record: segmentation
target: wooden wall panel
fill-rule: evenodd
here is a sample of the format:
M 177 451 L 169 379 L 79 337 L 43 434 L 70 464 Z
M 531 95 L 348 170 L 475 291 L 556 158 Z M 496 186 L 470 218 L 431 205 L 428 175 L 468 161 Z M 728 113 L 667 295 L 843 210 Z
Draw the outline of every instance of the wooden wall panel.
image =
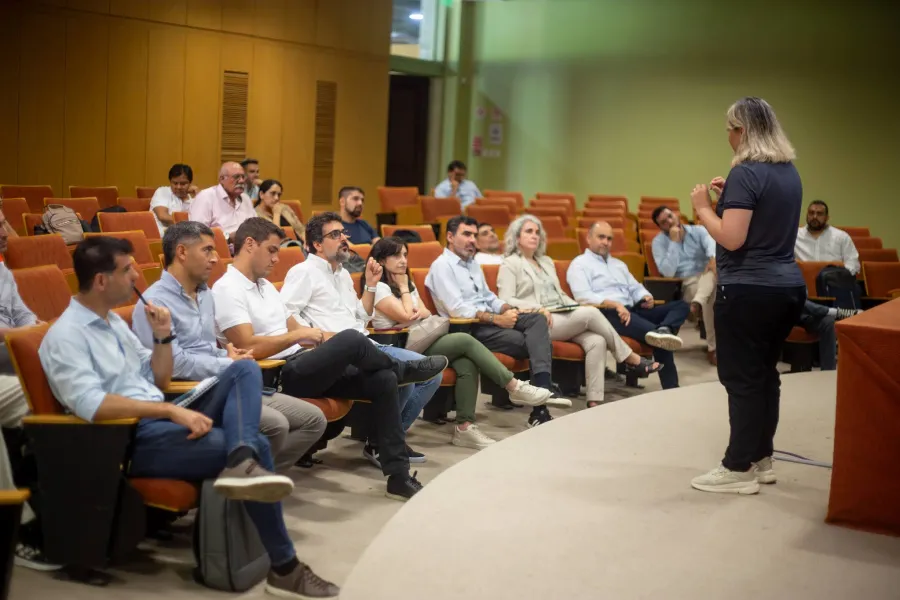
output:
M 217 0 L 187 0 L 187 8 L 186 21 L 188 26 L 216 30 L 220 30 L 222 26 L 222 8 L 221 3 Z
M 212 185 L 216 182 L 219 168 L 219 118 L 221 106 L 220 98 L 222 81 L 220 62 L 221 46 L 221 37 L 216 34 L 196 31 L 188 31 L 186 42 L 186 67 L 185 72 L 183 161 L 194 169 L 195 181 L 200 188 Z
M 19 121 L 19 77 L 21 40 L 20 36 L 21 20 L 19 13 L 8 3 L 2 3 L 0 7 L 0 56 L 4 57 L 4 67 L 1 81 L 3 91 L 0 95 L 0 183 L 17 183 L 19 145 L 18 141 Z
M 148 55 L 149 25 L 145 22 L 126 20 L 110 20 L 110 42 L 107 111 L 107 141 L 106 184 L 118 186 L 123 195 L 131 193 L 137 185 L 144 185 L 146 161 Z
M 289 0 L 285 7 L 285 29 L 286 39 L 293 42 L 309 44 L 315 43 L 316 35 L 316 28 L 317 0 Z M 257 0 L 261 3 L 266 0 Z
M 149 18 L 152 20 L 179 25 L 185 25 L 187 14 L 187 0 L 148 0 Z
M 65 103 L 64 99 L 66 51 L 66 23 L 61 15 L 30 13 L 23 16 L 21 34 L 19 124 L 19 150 L 18 183 L 52 185 L 55 194 L 62 193 Z
M 149 19 L 149 5 L 155 0 L 110 0 L 109 12 L 113 15 L 138 19 Z
M 106 134 L 107 73 L 109 44 L 108 20 L 98 15 L 88 15 L 76 14 L 67 19 L 65 95 L 65 125 L 63 186 L 62 193 L 67 197 L 69 185 L 99 185 L 105 180 Z
M 298 48 L 290 48 L 285 52 L 284 69 L 281 84 L 281 91 L 283 95 L 281 124 L 283 130 L 281 152 L 280 179 L 283 183 L 285 198 L 301 200 L 306 219 L 311 215 L 311 201 L 315 100 L 314 56 L 311 52 Z
M 303 0 L 256 0 L 253 24 L 253 34 L 258 38 L 281 40 L 287 39 L 287 3 L 303 4 Z
M 69 8 L 79 10 L 104 14 L 109 14 L 110 0 L 68 0 L 67 5 Z
M 254 35 L 255 7 L 253 1 L 241 0 L 220 0 L 222 11 L 222 23 L 221 28 L 223 31 L 250 35 Z
M 262 178 L 281 177 L 281 160 L 283 127 L 282 123 L 283 103 L 282 76 L 283 77 L 285 51 L 283 45 L 257 40 L 254 44 L 254 58 L 249 92 L 248 115 L 247 154 L 260 161 Z
M 142 185 L 163 185 L 167 183 L 167 171 L 174 163 L 181 162 L 183 154 L 186 35 L 185 29 L 168 26 L 152 26 L 149 32 L 149 55 L 147 97 L 147 130 L 145 179 Z

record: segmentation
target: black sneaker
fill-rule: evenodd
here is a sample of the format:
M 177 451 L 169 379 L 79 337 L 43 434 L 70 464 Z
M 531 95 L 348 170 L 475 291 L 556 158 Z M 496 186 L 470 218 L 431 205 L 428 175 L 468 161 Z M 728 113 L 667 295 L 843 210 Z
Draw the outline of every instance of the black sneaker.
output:
M 442 372 L 448 366 L 449 362 L 445 356 L 436 355 L 417 360 L 405 361 L 399 361 L 393 358 L 394 366 L 394 371 L 397 376 L 398 384 L 402 386 L 406 385 L 426 382 Z
M 838 321 L 855 316 L 862 313 L 864 311 L 855 309 L 836 308 L 836 321 Z
M 416 479 L 417 471 L 410 476 L 409 474 L 400 474 L 392 475 L 388 478 L 386 490 L 386 497 L 404 502 L 408 500 L 422 489 L 422 484 Z
M 528 419 L 527 424 L 529 428 L 532 428 L 550 421 L 554 419 L 547 408 L 543 408 L 543 409 L 536 412 L 532 412 Z
M 367 443 L 364 447 L 363 452 L 363 456 L 372 464 L 379 469 L 381 469 L 380 454 L 378 448 L 372 446 L 371 444 Z
M 58 565 L 48 562 L 40 549 L 21 543 L 16 546 L 14 562 L 16 565 L 38 571 L 48 572 L 62 569 L 62 565 Z
M 414 450 L 408 445 L 406 445 L 406 452 L 410 463 L 426 463 L 426 456 L 422 453 L 418 452 Z

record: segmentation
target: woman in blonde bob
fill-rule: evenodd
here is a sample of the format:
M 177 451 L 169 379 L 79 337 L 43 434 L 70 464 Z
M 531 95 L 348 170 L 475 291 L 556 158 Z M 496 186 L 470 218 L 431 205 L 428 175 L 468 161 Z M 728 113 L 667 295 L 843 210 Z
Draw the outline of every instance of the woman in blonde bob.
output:
M 581 346 L 586 354 L 587 406 L 592 407 L 603 402 L 607 349 L 612 352 L 617 362 L 624 363 L 628 371 L 636 373 L 640 377 L 646 377 L 660 369 L 660 364 L 639 356 L 625 343 L 596 307 L 580 306 L 563 292 L 552 259 L 546 255 L 546 235 L 539 218 L 526 214 L 511 223 L 505 235 L 505 256 L 498 273 L 498 296 L 505 302 L 523 311 L 538 311 L 546 316 L 550 329 L 551 339 L 555 341 L 571 341 Z

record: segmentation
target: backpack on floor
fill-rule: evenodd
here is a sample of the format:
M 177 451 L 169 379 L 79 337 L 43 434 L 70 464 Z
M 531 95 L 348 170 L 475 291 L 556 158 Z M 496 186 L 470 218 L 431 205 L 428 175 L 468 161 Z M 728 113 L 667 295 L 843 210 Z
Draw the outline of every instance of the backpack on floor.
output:
M 248 590 L 265 579 L 270 568 L 270 561 L 254 524 L 247 513 L 243 501 L 229 500 L 214 489 L 214 480 L 205 480 L 201 490 L 200 505 L 194 524 L 194 550 L 197 566 L 193 575 L 199 583 L 217 590 L 240 592 Z
M 71 208 L 58 204 L 48 204 L 42 216 L 43 228 L 49 233 L 61 235 L 64 241 L 67 245 L 79 243 L 83 240 L 83 231 L 82 224 L 76 213 Z
M 861 309 L 861 294 L 855 276 L 844 267 L 832 266 L 825 266 L 818 274 L 816 280 L 816 292 L 819 297 L 835 297 L 834 306 L 838 308 Z

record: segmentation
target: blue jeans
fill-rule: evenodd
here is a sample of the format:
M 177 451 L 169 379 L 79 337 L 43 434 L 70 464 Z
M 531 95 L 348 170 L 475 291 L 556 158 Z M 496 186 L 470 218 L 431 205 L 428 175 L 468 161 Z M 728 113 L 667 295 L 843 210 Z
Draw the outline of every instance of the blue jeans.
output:
M 399 387 L 399 399 L 401 411 L 401 420 L 404 431 L 409 429 L 423 409 L 432 398 L 439 387 L 442 380 L 442 373 L 427 381 L 427 382 Z M 379 345 L 379 349 L 388 355 L 400 361 L 420 360 L 426 357 L 417 353 L 398 347 L 383 345 Z
M 218 375 L 219 382 L 189 407 L 213 419 L 213 427 L 206 436 L 188 441 L 189 430 L 168 420 L 160 419 L 142 419 L 138 425 L 129 475 L 133 477 L 164 478 L 194 481 L 216 478 L 226 466 L 229 454 L 238 447 L 247 446 L 252 448 L 260 465 L 269 470 L 275 471 L 268 441 L 259 431 L 262 381 L 261 370 L 255 361 L 241 360 L 233 363 Z M 273 565 L 283 565 L 295 556 L 294 547 L 284 524 L 281 503 L 244 502 L 245 507 L 256 528 Z

